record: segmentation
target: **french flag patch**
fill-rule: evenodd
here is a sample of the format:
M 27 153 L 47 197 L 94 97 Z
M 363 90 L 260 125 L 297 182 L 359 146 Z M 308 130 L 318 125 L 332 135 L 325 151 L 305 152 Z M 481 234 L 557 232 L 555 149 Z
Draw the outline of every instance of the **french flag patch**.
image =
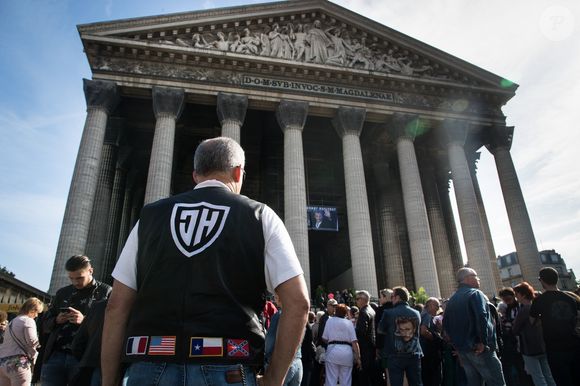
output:
M 126 355 L 145 355 L 149 338 L 148 336 L 134 336 L 128 338 L 127 342 L 126 351 Z

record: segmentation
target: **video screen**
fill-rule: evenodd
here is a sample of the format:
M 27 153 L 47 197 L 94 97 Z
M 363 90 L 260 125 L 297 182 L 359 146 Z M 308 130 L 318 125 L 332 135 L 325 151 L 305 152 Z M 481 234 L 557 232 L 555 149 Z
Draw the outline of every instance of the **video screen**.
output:
M 338 225 L 337 212 L 336 207 L 308 206 L 307 209 L 308 230 L 325 231 L 338 231 Z

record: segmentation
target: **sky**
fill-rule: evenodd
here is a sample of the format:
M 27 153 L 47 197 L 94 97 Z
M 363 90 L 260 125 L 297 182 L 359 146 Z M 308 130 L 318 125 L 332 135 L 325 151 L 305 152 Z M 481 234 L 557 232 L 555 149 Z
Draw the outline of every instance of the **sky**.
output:
M 580 147 L 580 1 L 574 0 L 332 0 L 337 4 L 519 84 L 516 96 L 503 107 L 508 125 L 516 127 L 511 152 L 519 177 L 539 249 L 555 249 L 576 273 L 580 275 L 580 171 L 578 154 Z M 0 264 L 16 274 L 16 278 L 44 291 L 48 290 L 62 219 L 86 113 L 82 82 L 83 78 L 92 78 L 76 27 L 78 24 L 254 3 L 262 1 L 96 0 L 0 0 L 0 148 Z M 484 147 L 478 167 L 478 177 L 497 255 L 510 253 L 515 250 L 493 157 Z

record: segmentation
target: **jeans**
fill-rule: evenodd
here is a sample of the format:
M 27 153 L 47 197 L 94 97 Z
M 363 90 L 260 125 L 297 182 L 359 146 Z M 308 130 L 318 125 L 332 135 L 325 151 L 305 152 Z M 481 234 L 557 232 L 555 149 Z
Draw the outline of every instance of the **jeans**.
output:
M 239 365 L 214 365 L 184 364 L 145 362 L 137 362 L 131 364 L 125 373 L 123 381 L 123 386 L 172 386 L 176 385 L 191 386 L 219 386 L 234 385 L 257 386 L 254 370 L 247 366 L 243 366 L 245 377 L 245 383 L 226 383 L 226 371 L 238 370 L 242 367 Z
M 422 386 L 421 369 L 421 358 L 417 355 L 411 355 L 407 356 L 388 356 L 388 372 L 390 381 L 392 386 L 402 386 L 403 384 L 404 374 L 406 373 L 409 386 Z
M 302 380 L 303 372 L 302 362 L 300 358 L 294 358 L 289 368 L 284 381 L 283 386 L 300 386 Z
M 50 356 L 48 360 L 42 365 L 41 378 L 41 382 L 42 386 L 59 386 L 68 384 L 72 377 L 77 373 L 79 364 L 78 360 L 71 354 L 63 351 L 55 351 Z
M 522 355 L 525 365 L 525 370 L 532 378 L 535 386 L 557 386 L 552 376 L 550 368 L 545 354 L 541 355 L 533 356 Z
M 479 354 L 471 351 L 465 352 L 458 352 L 467 378 L 467 386 L 481 386 L 482 380 L 486 382 L 486 386 L 504 386 L 506 385 L 502 370 L 501 363 L 495 351 L 487 350 Z

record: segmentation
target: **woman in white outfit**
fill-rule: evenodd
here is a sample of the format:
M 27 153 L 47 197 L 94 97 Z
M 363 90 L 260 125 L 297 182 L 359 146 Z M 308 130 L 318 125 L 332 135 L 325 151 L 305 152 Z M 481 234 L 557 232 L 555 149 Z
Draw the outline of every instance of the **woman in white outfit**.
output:
M 39 343 L 35 320 L 34 320 L 43 309 L 44 305 L 38 298 L 29 298 L 21 308 L 19 315 L 11 321 L 5 333 L 4 339 L 4 343 L 0 345 L 0 386 L 26 386 L 31 384 L 32 375 L 32 371 L 38 352 Z
M 355 362 L 358 368 L 361 368 L 360 352 L 355 330 L 351 321 L 344 318 L 347 314 L 347 306 L 343 304 L 336 305 L 335 315 L 329 318 L 323 332 L 322 338 L 328 345 L 326 352 L 325 365 L 326 377 L 325 386 L 335 386 L 339 380 L 341 386 L 350 386 L 352 382 L 352 369 Z

